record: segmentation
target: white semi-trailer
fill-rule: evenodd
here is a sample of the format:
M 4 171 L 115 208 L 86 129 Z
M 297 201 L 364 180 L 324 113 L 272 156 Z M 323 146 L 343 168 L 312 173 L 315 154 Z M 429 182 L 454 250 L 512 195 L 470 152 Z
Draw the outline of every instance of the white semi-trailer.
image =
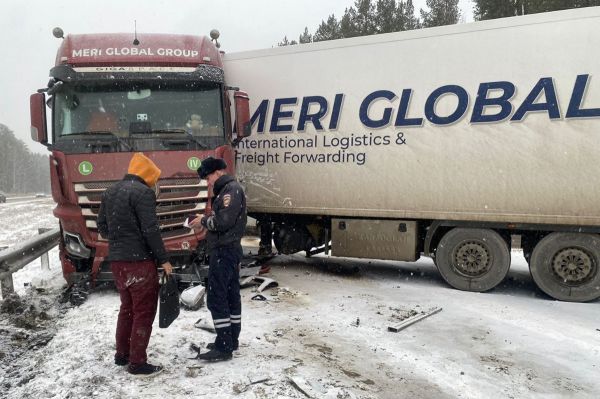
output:
M 595 7 L 444 27 L 277 48 L 226 55 L 224 62 L 230 81 L 245 87 L 251 99 L 252 135 L 238 144 L 237 173 L 246 187 L 250 214 L 275 224 L 274 242 L 280 252 L 314 251 L 330 242 L 332 255 L 413 261 L 423 255 L 432 257 L 445 280 L 456 288 L 472 291 L 487 291 L 502 282 L 510 267 L 511 236 L 519 238 L 536 284 L 553 298 L 570 301 L 590 301 L 600 297 L 600 57 L 600 7 Z

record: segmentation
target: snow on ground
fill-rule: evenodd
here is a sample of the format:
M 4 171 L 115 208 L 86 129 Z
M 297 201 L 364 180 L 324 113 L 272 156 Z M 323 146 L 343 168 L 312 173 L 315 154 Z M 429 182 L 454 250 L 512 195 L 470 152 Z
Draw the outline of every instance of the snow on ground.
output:
M 18 197 L 20 198 L 11 198 L 10 202 L 0 204 L 0 247 L 8 247 L 26 240 L 38 234 L 38 228 L 58 228 L 58 220 L 53 216 L 52 209 L 56 206 L 51 198 Z M 62 275 L 58 258 L 58 251 L 55 247 L 49 254 L 52 264 L 50 270 L 42 270 L 40 260 L 35 260 L 13 275 L 13 285 L 17 293 L 23 294 L 28 286 L 33 282 L 39 287 L 61 286 L 65 284 L 57 277 Z
M 232 361 L 208 364 L 187 358 L 195 356 L 188 348 L 191 343 L 204 344 L 213 340 L 213 334 L 194 327 L 196 320 L 209 318 L 205 308 L 198 311 L 184 311 L 169 329 L 159 329 L 156 322 L 149 348 L 149 360 L 166 366 L 165 372 L 150 379 L 134 378 L 113 363 L 114 332 L 119 303 L 118 294 L 111 290 L 95 291 L 81 307 L 68 309 L 56 322 L 54 337 L 45 347 L 26 353 L 18 361 L 23 374 L 0 375 L 0 381 L 7 398 L 177 398 L 200 397 L 234 398 L 306 398 L 290 381 L 294 378 L 314 398 L 599 398 L 600 339 L 599 302 L 584 304 L 560 302 L 549 299 L 535 288 L 521 253 L 513 251 L 513 266 L 506 281 L 490 293 L 468 293 L 448 288 L 428 258 L 414 263 L 338 259 L 325 257 L 281 256 L 274 260 L 271 274 L 279 283 L 279 288 L 266 291 L 267 301 L 253 301 L 252 287 L 242 290 L 243 312 L 241 347 Z M 443 307 L 442 311 L 398 333 L 387 332 L 387 327 L 398 323 L 407 313 L 425 311 L 434 307 Z M 60 266 L 54 253 L 51 270 Z M 249 382 L 267 377 L 269 381 L 253 384 Z
M 52 209 L 56 206 L 51 198 L 21 198 L 17 201 L 4 203 L 0 204 L 0 247 L 12 245 L 30 238 L 34 234 L 38 235 L 38 228 L 51 228 L 58 227 L 58 222 L 52 213 Z

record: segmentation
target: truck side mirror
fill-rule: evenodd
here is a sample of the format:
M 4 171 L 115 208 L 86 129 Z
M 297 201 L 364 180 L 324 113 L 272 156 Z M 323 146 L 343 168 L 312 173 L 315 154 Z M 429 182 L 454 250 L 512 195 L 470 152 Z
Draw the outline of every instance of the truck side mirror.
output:
M 35 93 L 30 96 L 30 105 L 31 127 L 31 139 L 44 145 L 47 145 L 48 141 L 46 123 L 46 110 L 45 95 L 42 93 Z
M 246 137 L 250 136 L 251 132 L 250 116 L 249 103 L 249 98 L 246 92 L 241 91 L 237 91 L 234 93 L 234 97 L 236 116 L 236 125 L 237 141 L 238 141 Z

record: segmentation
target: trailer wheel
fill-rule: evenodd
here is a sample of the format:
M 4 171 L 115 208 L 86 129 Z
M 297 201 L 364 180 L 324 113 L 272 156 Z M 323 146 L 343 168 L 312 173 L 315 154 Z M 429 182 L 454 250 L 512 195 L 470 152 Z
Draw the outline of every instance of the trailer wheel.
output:
M 492 230 L 484 229 L 455 228 L 445 234 L 438 245 L 436 253 L 436 265 L 440 273 L 447 283 L 460 290 L 480 292 L 489 290 L 498 285 L 507 275 L 510 265 L 510 251 L 507 243 L 499 234 Z
M 532 254 L 530 266 L 530 271 L 534 281 L 541 290 L 553 298 L 564 301 L 579 302 L 586 302 L 600 298 L 600 237 L 591 234 L 571 233 L 552 233 L 542 239 L 535 247 Z

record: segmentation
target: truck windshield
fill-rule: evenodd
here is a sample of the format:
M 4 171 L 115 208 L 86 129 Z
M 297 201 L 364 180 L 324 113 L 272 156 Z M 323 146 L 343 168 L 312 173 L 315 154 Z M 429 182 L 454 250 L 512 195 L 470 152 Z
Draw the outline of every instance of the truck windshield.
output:
M 170 82 L 142 83 L 94 84 L 64 84 L 60 91 L 54 94 L 53 112 L 54 120 L 54 146 L 69 152 L 99 152 L 203 149 L 212 148 L 224 144 L 225 138 L 221 90 L 219 85 L 193 82 L 177 83 Z

